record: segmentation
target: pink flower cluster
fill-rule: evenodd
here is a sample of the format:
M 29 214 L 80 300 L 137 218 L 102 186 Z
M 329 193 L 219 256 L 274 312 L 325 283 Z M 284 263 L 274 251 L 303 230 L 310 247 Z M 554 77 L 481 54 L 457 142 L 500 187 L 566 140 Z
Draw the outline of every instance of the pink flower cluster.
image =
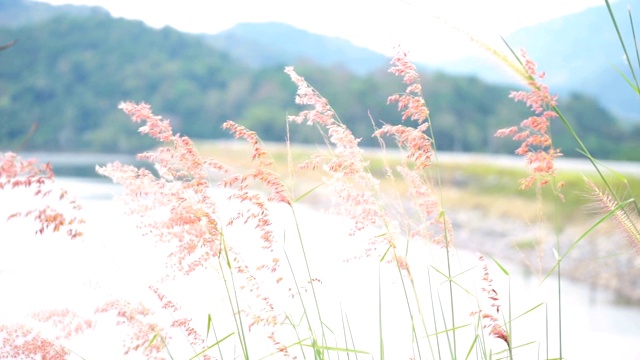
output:
M 167 144 L 151 152 L 140 154 L 139 158 L 154 163 L 159 176 L 155 175 L 150 171 L 116 163 L 97 168 L 98 173 L 110 177 L 117 183 L 124 185 L 125 191 L 123 197 L 128 212 L 140 217 L 140 227 L 160 242 L 172 244 L 171 251 L 168 255 L 170 270 L 168 274 L 190 274 L 197 270 L 219 265 L 222 257 L 230 266 L 230 270 L 239 276 L 238 289 L 252 295 L 255 300 L 251 313 L 241 310 L 242 315 L 251 320 L 250 327 L 258 324 L 273 327 L 282 322 L 283 318 L 269 298 L 261 290 L 261 284 L 279 269 L 279 259 L 272 255 L 274 239 L 267 201 L 291 205 L 286 188 L 272 168 L 273 164 L 255 133 L 231 121 L 222 125 L 236 137 L 246 140 L 251 145 L 253 165 L 247 173 L 231 173 L 228 167 L 212 159 L 206 160 L 201 157 L 192 141 L 187 137 L 174 134 L 168 121 L 154 115 L 147 104 L 122 103 L 120 107 L 136 122 L 145 122 L 139 131 Z M 134 351 L 140 350 L 145 338 L 148 343 L 150 335 L 159 334 L 160 328 L 152 322 L 146 321 L 148 309 L 117 301 L 106 305 L 101 311 L 106 312 L 113 309 L 119 317 L 131 317 L 130 322 L 135 325 L 135 342 L 128 348 Z M 224 229 L 237 223 L 242 225 L 253 224 L 260 235 L 256 238 L 265 252 L 264 256 L 250 264 L 245 263 L 239 249 L 249 246 L 254 237 L 243 238 L 243 243 L 235 243 L 222 235 Z M 213 185 L 233 189 L 227 200 L 236 201 L 241 205 L 237 212 L 221 213 L 213 196 Z M 203 346 L 203 339 L 190 324 L 191 320 L 187 318 L 176 318 L 168 327 L 180 329 L 187 336 L 194 347 Z M 165 310 L 175 313 L 180 309 L 156 285 L 152 289 Z M 271 192 L 266 201 L 260 193 L 251 189 L 252 182 L 257 182 Z M 212 170 L 223 174 L 222 179 L 216 184 L 211 184 L 210 177 Z M 259 271 L 268 275 L 258 276 Z
M 128 301 L 118 299 L 109 301 L 98 307 L 95 311 L 96 314 L 113 314 L 116 320 L 116 325 L 125 327 L 129 331 L 123 345 L 125 355 L 134 352 L 141 352 L 145 355 L 147 359 L 162 359 L 159 355 L 165 348 L 164 344 L 162 340 L 155 341 L 151 344 L 151 339 L 155 336 L 162 336 L 163 330 L 156 322 L 153 317 L 153 312 L 141 303 L 134 304 Z
M 396 54 L 391 62 L 394 66 L 388 70 L 395 75 L 403 77 L 403 82 L 408 85 L 404 94 L 396 94 L 389 97 L 387 103 L 398 103 L 398 111 L 402 111 L 403 120 L 409 118 L 416 121 L 421 125 L 429 116 L 429 111 L 422 95 L 422 88 L 420 82 L 420 78 L 416 66 L 409 61 L 406 52 L 399 48 L 397 48 Z
M 304 80 L 304 78 L 296 73 L 293 67 L 289 66 L 285 68 L 284 72 L 290 76 L 292 81 L 298 86 L 295 102 L 296 104 L 313 106 L 313 109 L 301 111 L 298 115 L 289 117 L 288 120 L 298 123 L 301 123 L 306 120 L 308 125 L 312 125 L 318 123 L 324 126 L 329 126 L 335 123 L 334 117 L 335 113 L 329 104 L 329 102 L 324 98 L 312 87 Z
M 148 104 L 136 104 L 128 102 L 119 106 L 136 122 L 146 121 L 139 131 L 169 145 L 150 152 L 140 154 L 137 158 L 154 163 L 161 177 L 157 177 L 149 170 L 121 164 L 116 162 L 96 169 L 98 173 L 112 178 L 115 182 L 123 185 L 125 191 L 122 197 L 129 213 L 140 217 L 140 227 L 160 241 L 175 244 L 174 249 L 168 256 L 171 268 L 179 273 L 188 274 L 216 259 L 220 252 L 220 233 L 216 202 L 210 195 L 209 175 L 211 170 L 228 173 L 227 167 L 213 160 L 203 160 L 188 137 L 173 134 L 169 121 L 153 114 Z
M 58 360 L 66 360 L 70 354 L 70 351 L 59 344 L 50 340 L 23 324 L 10 325 L 0 324 L 0 358 L 7 359 L 35 359 Z
M 368 163 L 362 158 L 362 151 L 358 146 L 359 141 L 348 128 L 334 117 L 335 113 L 327 101 L 300 76 L 296 73 L 292 67 L 286 67 L 285 71 L 298 87 L 296 99 L 297 104 L 314 106 L 312 110 L 304 110 L 297 115 L 289 117 L 290 121 L 301 123 L 306 119 L 309 125 L 317 123 L 327 129 L 329 142 L 335 146 L 334 154 L 325 165 L 325 169 L 331 177 L 328 181 L 331 188 L 331 193 L 340 201 L 339 212 L 350 217 L 355 223 L 351 233 L 352 235 L 368 226 L 383 225 L 387 218 L 374 195 L 377 191 L 379 183 L 367 170 Z M 311 161 L 302 165 L 307 168 L 316 168 L 322 159 L 315 156 Z
M 67 359 L 71 352 L 60 343 L 61 340 L 68 340 L 75 336 L 83 333 L 87 330 L 93 328 L 96 323 L 92 320 L 86 319 L 67 309 L 58 310 L 42 311 L 32 314 L 31 318 L 41 324 L 45 324 L 53 328 L 58 331 L 58 335 L 53 337 L 46 336 L 37 329 L 24 323 L 16 324 L 0 324 L 0 358 L 5 359 L 37 359 L 58 360 Z
M 68 236 L 72 239 L 82 236 L 82 232 L 78 229 L 78 225 L 85 223 L 83 219 L 76 215 L 69 216 L 69 213 L 76 214 L 82 209 L 75 199 L 70 198 L 66 190 L 59 190 L 56 197 L 52 188 L 54 181 L 54 174 L 49 163 L 39 165 L 35 159 L 23 160 L 16 153 L 8 152 L 0 155 L 0 190 L 7 188 L 19 188 L 34 189 L 33 197 L 45 200 L 50 199 L 56 200 L 64 209 L 55 208 L 48 204 L 40 207 L 22 212 L 16 212 L 9 215 L 9 219 L 20 217 L 33 218 L 40 226 L 35 233 L 41 234 L 50 229 L 55 232 L 65 229 Z
M 510 346 L 509 336 L 503 326 L 499 322 L 497 316 L 500 312 L 500 308 L 498 294 L 492 285 L 493 280 L 490 276 L 488 268 L 485 259 L 482 255 L 479 255 L 479 260 L 482 265 L 482 281 L 485 285 L 480 290 L 487 295 L 487 299 L 491 301 L 491 306 L 496 315 L 483 311 L 475 312 L 470 315 L 474 316 L 480 313 L 484 324 L 482 328 L 489 329 L 489 335 L 502 340 L 509 346 Z
M 514 91 L 509 96 L 516 101 L 523 101 L 536 114 L 521 122 L 520 126 L 516 126 L 499 130 L 495 135 L 499 137 L 512 136 L 513 140 L 522 141 L 521 145 L 514 153 L 525 156 L 526 164 L 531 170 L 531 176 L 521 180 L 521 189 L 530 188 L 538 179 L 538 184 L 542 186 L 548 183 L 551 177 L 555 175 L 554 159 L 562 155 L 559 150 L 554 147 L 549 132 L 550 120 L 558 116 L 554 110 L 557 103 L 557 96 L 549 93 L 548 86 L 538 81 L 544 79 L 545 73 L 539 73 L 535 62 L 529 58 L 525 50 L 521 50 L 521 54 L 524 61 L 524 68 L 529 77 L 528 85 L 531 91 Z
M 394 135 L 400 148 L 406 148 L 409 152 L 407 157 L 416 163 L 416 171 L 428 167 L 431 163 L 431 158 L 433 154 L 432 140 L 425 133 L 429 126 L 429 122 L 425 120 L 429 119 L 429 110 L 422 95 L 422 89 L 416 67 L 408 60 L 406 52 L 398 48 L 396 54 L 392 61 L 393 67 L 388 71 L 403 78 L 403 82 L 408 85 L 404 94 L 395 94 L 389 97 L 387 103 L 398 103 L 398 111 L 402 111 L 402 120 L 410 119 L 415 121 L 419 124 L 416 128 L 403 125 L 398 125 L 394 126 L 386 124 L 374 133 L 374 136 L 379 137 L 386 135 Z
M 409 193 L 423 221 L 421 225 L 410 233 L 415 237 L 420 237 L 451 246 L 453 237 L 453 230 L 448 218 L 440 215 L 441 205 L 432 192 L 431 185 L 422 177 L 421 170 L 431 166 L 434 153 L 433 140 L 425 133 L 430 126 L 429 115 L 429 110 L 422 94 L 422 87 L 420 83 L 420 77 L 415 66 L 408 59 L 406 52 L 398 48 L 392 62 L 393 66 L 388 71 L 403 78 L 403 82 L 408 85 L 404 93 L 392 95 L 388 99 L 388 103 L 398 103 L 398 110 L 402 112 L 402 120 L 410 119 L 418 123 L 417 127 L 403 125 L 390 125 L 386 124 L 372 134 L 383 142 L 381 137 L 387 135 L 394 136 L 399 147 L 407 150 L 406 159 L 413 161 L 415 165 L 411 170 L 406 164 L 397 168 L 409 187 Z M 432 236 L 430 229 L 432 225 L 438 225 L 443 231 L 442 235 Z

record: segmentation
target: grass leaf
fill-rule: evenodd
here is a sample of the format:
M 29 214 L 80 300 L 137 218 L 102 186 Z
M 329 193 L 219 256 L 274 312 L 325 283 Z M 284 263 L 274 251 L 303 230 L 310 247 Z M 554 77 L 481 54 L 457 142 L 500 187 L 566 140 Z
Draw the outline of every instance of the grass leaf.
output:
M 506 276 L 510 276 L 510 274 L 505 267 L 492 256 L 491 257 L 491 258 L 494 262 L 502 271 Z
M 217 346 L 222 342 L 235 334 L 235 332 L 233 332 L 224 337 L 220 340 L 206 348 L 189 359 L 190 360 L 192 360 L 200 356 L 212 348 Z

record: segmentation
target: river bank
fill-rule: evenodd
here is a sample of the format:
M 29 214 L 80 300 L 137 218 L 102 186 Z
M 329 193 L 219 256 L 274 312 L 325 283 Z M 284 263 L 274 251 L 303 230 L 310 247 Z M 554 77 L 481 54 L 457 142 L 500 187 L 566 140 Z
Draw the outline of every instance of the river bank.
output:
M 561 272 L 562 276 L 587 285 L 592 288 L 594 297 L 600 289 L 613 293 L 617 302 L 633 305 L 640 305 L 640 256 L 617 227 L 605 223 L 581 240 L 579 239 L 587 229 L 597 221 L 595 217 L 588 219 L 582 224 L 571 224 L 561 229 L 557 235 L 551 224 L 545 223 L 531 224 L 516 219 L 492 218 L 481 211 L 465 209 L 455 209 L 450 212 L 454 223 L 456 243 L 459 248 L 482 253 L 500 260 L 520 264 L 541 281 L 547 276 L 556 277 L 556 273 L 548 274 L 556 265 L 557 238 L 560 244 L 559 256 L 566 256 L 561 263 Z M 576 241 L 580 242 L 570 250 Z
M 435 193 L 444 200 L 443 207 L 452 221 L 456 247 L 520 264 L 542 280 L 556 263 L 555 249 L 561 257 L 600 216 L 584 208 L 588 201 L 583 194 L 586 190 L 582 177 L 594 174 L 592 163 L 584 159 L 558 159 L 559 178 L 567 183 L 564 190 L 566 201 L 560 204 L 557 218 L 549 198 L 537 194 L 535 189 L 523 191 L 517 189 L 517 180 L 525 174 L 521 157 L 507 155 L 456 153 L 444 153 L 438 155 L 438 172 L 441 182 L 441 189 L 434 188 Z M 562 275 L 598 289 L 614 291 L 621 301 L 640 305 L 640 255 L 610 218 L 582 240 L 568 254 L 561 264 Z M 67 154 L 31 154 L 43 161 L 51 161 L 62 174 L 95 176 L 95 164 L 104 164 L 111 161 L 136 162 L 134 157 L 125 155 Z M 198 142 L 203 157 L 213 157 L 224 163 L 231 164 L 239 171 L 250 167 L 249 148 L 241 142 Z M 288 174 L 289 158 L 298 163 L 321 151 L 315 146 L 294 146 L 291 150 L 283 144 L 270 143 L 265 145 L 274 160 L 277 173 Z M 391 150 L 383 154 L 377 149 L 365 149 L 363 155 L 370 163 L 371 171 L 389 185 L 383 177 L 385 164 L 393 166 L 399 162 L 400 152 Z M 287 179 L 285 174 L 281 179 L 300 195 L 322 183 L 322 171 L 308 171 Z M 640 190 L 640 164 L 633 162 L 607 162 L 606 165 L 626 175 L 630 189 Z M 305 203 L 321 209 L 329 207 L 331 195 L 321 186 L 305 198 Z M 413 208 L 400 179 L 393 187 L 407 210 Z M 558 221 L 558 231 L 554 230 Z M 556 238 L 560 244 L 559 251 Z

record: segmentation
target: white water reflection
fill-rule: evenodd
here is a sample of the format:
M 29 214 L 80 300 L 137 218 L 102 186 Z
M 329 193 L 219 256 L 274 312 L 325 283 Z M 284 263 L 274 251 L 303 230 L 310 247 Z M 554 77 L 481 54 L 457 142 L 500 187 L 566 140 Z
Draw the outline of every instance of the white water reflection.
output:
M 92 180 L 63 179 L 61 184 L 81 198 L 87 223 L 85 240 L 71 242 L 62 236 L 33 237 L 31 224 L 22 219 L 0 224 L 0 320 L 4 323 L 24 321 L 29 312 L 39 309 L 70 307 L 89 314 L 95 305 L 108 298 L 117 297 L 154 301 L 146 286 L 157 279 L 164 268 L 165 259 L 155 256 L 152 240 L 140 237 L 133 219 L 122 215 L 112 196 L 120 188 L 107 182 Z M 386 358 L 405 359 L 417 355 L 412 349 L 411 329 L 402 284 L 394 267 L 382 266 L 380 296 L 378 285 L 378 262 L 374 258 L 344 263 L 345 254 L 361 252 L 361 244 L 345 235 L 350 224 L 343 219 L 300 207 L 298 214 L 312 274 L 323 281 L 316 285 L 324 321 L 335 333 L 336 342 L 341 341 L 343 324 L 341 313 L 347 313 L 355 347 L 372 353 L 374 358 L 379 358 L 379 298 L 383 308 L 382 326 Z M 640 309 L 613 304 L 606 294 L 601 294 L 595 303 L 590 301 L 589 288 L 567 281 L 562 281 L 563 318 L 563 357 L 570 359 L 640 359 Z M 514 350 L 515 359 L 540 359 L 557 357 L 557 284 L 552 278 L 539 287 L 537 280 L 523 273 L 520 266 L 505 264 L 511 273 L 510 283 L 497 267 L 490 263 L 490 270 L 501 299 L 503 312 L 507 315 L 510 292 L 512 317 L 516 317 L 541 303 L 545 304 L 513 322 L 512 344 L 531 344 Z M 209 279 L 204 275 L 166 285 L 166 292 L 182 304 L 204 334 L 207 314 L 211 313 L 214 319 L 229 313 L 225 291 L 198 283 Z M 412 243 L 410 257 L 414 279 L 421 299 L 430 299 L 428 281 L 442 295 L 443 303 L 436 302 L 435 312 L 440 331 L 444 328 L 440 314 L 449 314 L 448 284 L 435 269 L 446 272 L 446 255 L 441 248 Z M 84 337 L 66 345 L 88 359 L 112 359 L 122 357 L 121 344 L 108 329 L 98 334 Z M 276 207 L 273 212 L 280 221 L 278 237 L 286 231 L 292 265 L 303 270 L 301 254 L 295 251 L 296 243 L 292 221 L 287 209 Z M 468 315 L 478 300 L 455 287 L 456 327 L 473 322 Z M 423 338 L 420 349 L 422 358 L 450 358 L 447 336 L 430 337 L 432 350 Z M 460 252 L 452 258 L 454 275 L 477 265 L 475 253 Z M 455 277 L 457 281 L 473 294 L 479 291 L 480 284 L 476 269 Z M 0 192 L 0 217 L 4 218 L 8 209 L 25 200 L 18 193 Z M 471 326 L 457 332 L 458 355 L 464 358 L 474 335 Z M 272 297 L 293 313 L 300 305 L 288 299 L 286 290 L 275 288 Z M 215 328 L 220 337 L 236 330 L 232 324 L 222 322 Z M 432 324 L 432 307 L 425 301 L 422 310 L 427 323 Z M 180 359 L 192 353 L 176 344 L 172 354 Z M 489 339 L 488 344 L 496 352 L 506 347 L 498 339 Z M 239 348 L 231 346 L 222 349 L 229 358 L 240 354 Z M 268 354 L 270 350 L 253 346 L 251 350 L 255 358 Z M 548 312 L 549 345 L 546 344 L 546 312 Z M 255 327 L 249 336 L 264 337 Z M 226 236 L 244 236 L 230 231 Z

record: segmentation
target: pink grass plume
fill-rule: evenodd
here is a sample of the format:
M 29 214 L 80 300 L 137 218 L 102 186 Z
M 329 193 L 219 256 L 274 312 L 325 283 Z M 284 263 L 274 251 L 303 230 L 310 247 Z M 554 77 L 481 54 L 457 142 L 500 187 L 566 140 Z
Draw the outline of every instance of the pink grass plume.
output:
M 510 97 L 517 101 L 522 101 L 533 111 L 534 115 L 522 121 L 519 126 L 510 127 L 498 130 L 495 135 L 499 137 L 511 137 L 516 141 L 520 141 L 522 145 L 514 152 L 525 157 L 526 166 L 530 169 L 530 176 L 520 181 L 520 189 L 528 189 L 536 183 L 540 186 L 546 185 L 555 174 L 555 159 L 562 155 L 559 149 L 554 147 L 549 130 L 551 120 L 557 116 L 556 112 L 553 110 L 557 104 L 557 95 L 551 95 L 548 86 L 541 82 L 545 76 L 545 72 L 538 72 L 536 63 L 528 57 L 526 51 L 522 49 L 521 54 L 524 64 L 524 68 L 528 76 L 529 91 L 512 91 Z

